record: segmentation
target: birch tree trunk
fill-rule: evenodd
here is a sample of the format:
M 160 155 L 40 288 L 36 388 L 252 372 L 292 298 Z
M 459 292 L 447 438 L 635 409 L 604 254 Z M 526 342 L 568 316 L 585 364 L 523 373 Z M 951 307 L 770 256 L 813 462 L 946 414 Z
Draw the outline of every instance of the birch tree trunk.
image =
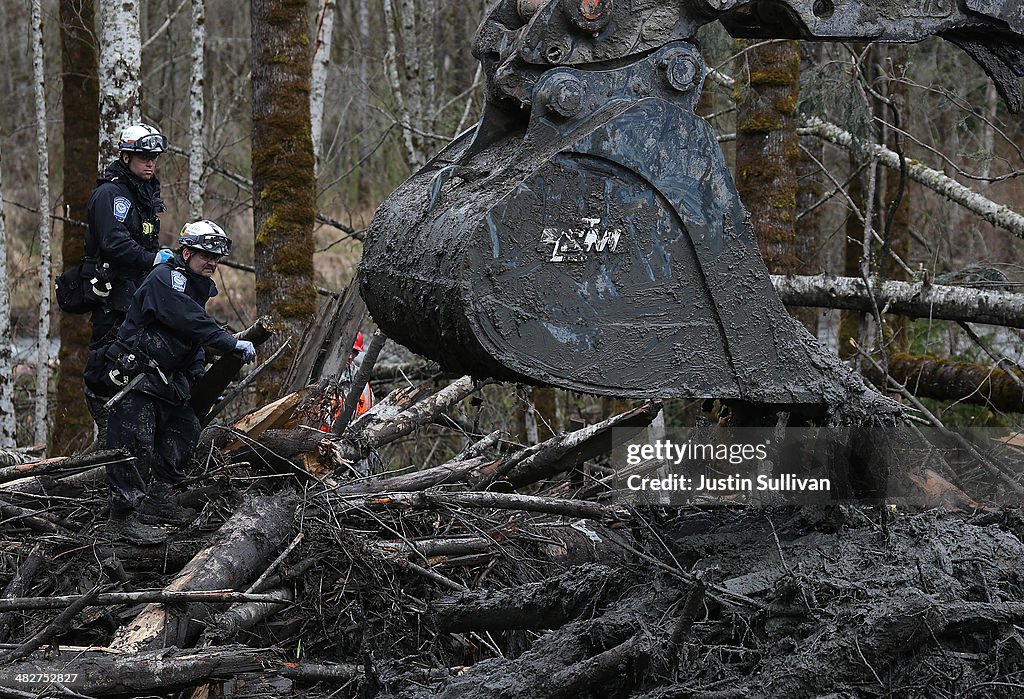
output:
M 204 87 L 206 27 L 205 22 L 206 13 L 205 0 L 192 0 L 191 5 L 192 24 L 191 43 L 192 54 L 189 99 L 189 130 L 190 136 L 188 193 L 189 209 L 189 220 L 194 221 L 203 218 L 204 204 L 204 116 L 205 112 Z
M 16 447 L 16 428 L 13 401 L 13 392 L 14 384 L 13 377 L 12 354 L 13 339 L 11 335 L 9 282 L 8 277 L 6 226 L 2 184 L 3 162 L 2 153 L 0 153 L 0 447 L 9 448 Z
M 318 171 L 322 154 L 322 133 L 327 74 L 331 59 L 333 26 L 337 8 L 334 0 L 322 0 L 322 7 L 318 17 L 316 41 L 313 52 L 310 102 L 311 124 L 311 135 L 316 167 Z
M 403 16 L 400 30 L 396 17 L 394 0 L 383 0 L 386 44 L 385 65 L 391 91 L 395 101 L 395 111 L 398 117 L 407 161 L 412 170 L 423 161 L 424 157 L 419 146 L 419 140 L 413 130 L 413 121 L 418 112 L 414 104 L 417 100 L 416 86 L 409 83 L 410 69 L 408 65 L 412 61 L 407 44 L 410 38 L 404 32 L 408 31 L 409 18 Z M 403 3 L 401 8 L 404 13 L 409 0 L 399 0 Z M 402 45 L 398 44 L 401 37 Z
M 928 167 L 912 159 L 907 166 L 907 174 L 910 179 L 931 189 L 949 200 L 974 213 L 993 225 L 1024 239 L 1024 216 L 974 191 L 940 171 Z M 817 136 L 862 157 L 873 157 L 881 164 L 889 168 L 900 168 L 899 159 L 897 154 L 883 145 L 861 141 L 845 130 L 814 117 L 808 117 L 803 120 L 804 125 L 803 132 Z
M 986 94 L 984 115 L 985 119 L 982 129 L 982 149 L 985 159 L 980 171 L 980 176 L 987 179 L 990 175 L 992 163 L 996 156 L 995 147 L 995 121 L 998 115 L 998 108 L 1000 99 L 994 81 L 989 80 Z
M 253 137 L 252 148 L 257 307 L 259 315 L 271 315 L 279 325 L 282 341 L 290 336 L 299 338 L 316 310 L 316 291 L 313 281 L 313 228 L 315 220 L 315 186 L 313 149 L 310 131 L 310 90 L 311 68 L 308 48 L 308 22 L 305 0 L 251 0 L 253 71 Z M 256 390 L 265 403 L 276 396 L 285 382 L 289 361 L 279 361 L 260 374 Z
M 771 280 L 781 300 L 788 305 L 841 309 L 865 312 L 872 310 L 875 301 L 883 312 L 903 315 L 914 318 L 982 323 L 1007 327 L 1024 328 L 1024 294 L 995 290 L 943 285 L 928 285 L 889 280 L 878 284 L 870 294 L 862 278 L 854 277 L 772 275 Z
M 120 132 L 126 125 L 141 121 L 141 46 L 139 22 L 140 6 L 138 0 L 100 0 L 99 83 L 100 107 L 99 157 L 97 169 L 101 169 L 118 155 L 117 143 Z
M 36 444 L 47 444 L 49 364 L 50 358 L 49 341 L 51 279 L 51 256 L 50 233 L 51 229 L 49 187 L 49 147 L 47 133 L 47 114 L 45 90 L 45 73 L 41 0 L 32 0 L 33 64 L 33 80 L 36 124 L 37 170 L 39 194 L 39 248 L 40 252 L 39 273 L 39 317 L 37 334 L 35 407 L 34 414 L 34 440 Z
M 370 16 L 368 7 L 369 3 L 362 0 L 357 0 L 357 18 L 360 52 L 358 68 L 359 81 L 358 90 L 364 104 L 370 104 L 370 70 L 369 49 L 371 42 Z M 369 121 L 364 110 L 358 110 L 354 125 L 358 145 L 357 152 L 357 161 L 361 164 L 369 160 L 371 153 L 371 140 L 368 134 Z M 358 180 L 358 204 L 362 205 L 371 202 L 370 187 L 371 178 L 367 167 L 358 167 L 356 173 Z
M 63 141 L 63 190 L 64 214 L 69 220 L 82 222 L 86 221 L 86 204 L 95 182 L 98 153 L 99 105 L 95 35 L 95 0 L 60 0 L 62 71 Z M 91 333 L 87 315 L 59 313 L 60 343 L 55 391 L 51 412 L 54 418 L 51 440 L 52 454 L 70 454 L 86 446 L 92 441 L 94 423 L 85 404 L 82 379 Z M 84 252 L 85 226 L 66 221 L 62 225 L 61 255 L 65 270 L 79 264 Z

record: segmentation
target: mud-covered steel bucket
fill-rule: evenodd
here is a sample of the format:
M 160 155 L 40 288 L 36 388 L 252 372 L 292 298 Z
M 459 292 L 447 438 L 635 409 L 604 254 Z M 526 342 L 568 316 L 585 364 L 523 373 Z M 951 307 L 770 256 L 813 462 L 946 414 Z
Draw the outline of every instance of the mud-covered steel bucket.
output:
M 820 369 L 835 362 L 786 312 L 773 290 L 711 128 L 692 113 L 696 90 L 671 89 L 663 78 L 663 67 L 692 49 L 676 44 L 627 69 L 606 72 L 550 71 L 536 87 L 529 128 L 470 154 L 472 133 L 456 141 L 391 195 L 377 212 L 366 238 L 359 272 L 362 294 L 374 319 L 392 338 L 453 371 L 554 385 L 595 393 L 639 397 L 681 396 L 735 398 L 780 404 L 822 402 L 825 382 Z

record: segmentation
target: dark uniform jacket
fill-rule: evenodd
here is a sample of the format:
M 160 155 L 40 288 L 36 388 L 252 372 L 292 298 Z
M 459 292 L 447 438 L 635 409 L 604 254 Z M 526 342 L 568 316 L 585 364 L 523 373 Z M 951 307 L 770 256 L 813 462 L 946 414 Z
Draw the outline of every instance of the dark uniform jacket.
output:
M 236 339 L 216 323 L 205 311 L 206 302 L 218 292 L 213 280 L 190 271 L 178 255 L 171 260 L 152 269 L 135 294 L 124 321 L 117 332 L 117 339 L 106 349 L 106 371 L 113 369 L 119 356 L 127 352 L 136 354 L 142 367 L 151 359 L 161 369 L 145 368 L 147 376 L 137 384 L 136 389 L 170 402 L 186 404 L 190 396 L 190 382 L 202 374 L 205 366 L 205 346 L 223 354 L 235 350 Z
M 119 158 L 107 166 L 87 204 L 88 228 L 85 239 L 85 255 L 109 264 L 109 275 L 113 288 L 105 303 L 111 310 L 123 312 L 127 309 L 136 290 L 151 269 L 159 244 L 160 225 L 157 215 L 165 210 L 164 203 L 160 197 L 160 182 L 154 177 L 147 182 L 137 178 Z

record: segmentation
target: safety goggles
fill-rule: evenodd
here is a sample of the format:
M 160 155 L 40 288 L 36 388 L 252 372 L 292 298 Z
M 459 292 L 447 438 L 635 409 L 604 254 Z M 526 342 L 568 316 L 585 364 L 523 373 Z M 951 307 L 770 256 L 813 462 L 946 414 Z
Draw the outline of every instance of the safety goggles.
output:
M 204 234 L 190 234 L 182 238 L 182 244 L 188 247 L 192 247 L 213 254 L 222 256 L 229 255 L 232 243 L 230 239 L 224 236 Z
M 148 134 L 137 139 L 134 144 L 135 151 L 161 153 L 167 149 L 167 142 L 166 137 L 162 134 Z

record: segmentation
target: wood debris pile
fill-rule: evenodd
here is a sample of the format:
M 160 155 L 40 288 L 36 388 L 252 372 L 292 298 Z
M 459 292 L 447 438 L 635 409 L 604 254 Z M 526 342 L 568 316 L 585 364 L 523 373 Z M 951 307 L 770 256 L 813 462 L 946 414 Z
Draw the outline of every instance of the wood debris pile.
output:
M 356 474 L 373 451 L 424 428 L 480 388 L 466 377 L 436 390 L 429 384 L 396 390 L 340 436 L 287 424 L 303 396 L 295 393 L 226 426 L 207 427 L 187 503 L 200 508 L 198 519 L 161 547 L 130 547 L 105 539 L 103 464 L 125 456 L 113 451 L 0 468 L 0 587 L 0 697 L 64 696 L 269 697 L 546 697 L 1017 696 L 1024 685 L 1024 544 L 1024 518 L 1011 508 L 981 508 L 965 515 L 858 505 L 760 507 L 722 500 L 676 509 L 609 497 L 615 466 L 602 457 L 650 423 L 659 407 L 648 404 L 525 449 L 495 432 L 481 437 L 450 459 L 410 473 Z

